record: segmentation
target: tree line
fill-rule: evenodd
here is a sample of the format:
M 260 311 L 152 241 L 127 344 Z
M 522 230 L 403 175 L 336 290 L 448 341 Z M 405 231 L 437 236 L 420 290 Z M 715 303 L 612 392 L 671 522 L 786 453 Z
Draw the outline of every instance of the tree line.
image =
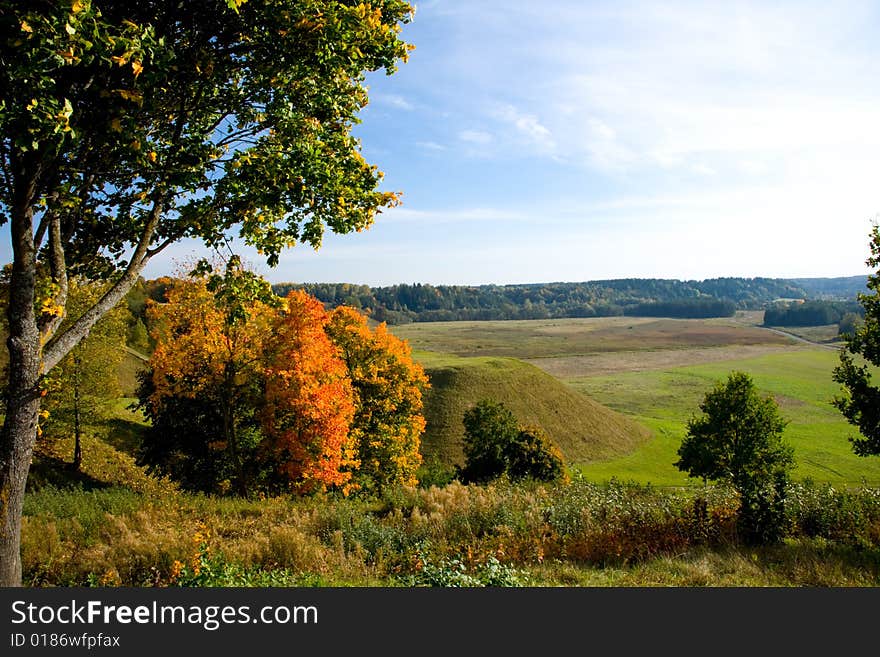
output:
M 369 311 L 374 319 L 392 324 L 425 321 L 540 319 L 615 316 L 660 316 L 686 318 L 727 317 L 742 309 L 758 310 L 778 299 L 798 299 L 817 298 L 831 289 L 845 299 L 854 300 L 859 289 L 864 289 L 864 276 L 837 280 L 835 287 L 823 286 L 820 279 L 786 279 L 729 277 L 694 281 L 667 279 L 624 279 L 566 283 L 464 286 L 456 285 L 406 284 L 378 287 L 345 283 L 277 283 L 272 288 L 282 297 L 293 289 L 302 289 L 331 307 L 346 305 Z
M 764 326 L 785 326 L 792 327 L 821 326 L 840 323 L 847 314 L 864 315 L 864 308 L 856 301 L 845 302 L 823 301 L 814 301 L 799 303 L 784 303 L 772 304 L 765 309 Z

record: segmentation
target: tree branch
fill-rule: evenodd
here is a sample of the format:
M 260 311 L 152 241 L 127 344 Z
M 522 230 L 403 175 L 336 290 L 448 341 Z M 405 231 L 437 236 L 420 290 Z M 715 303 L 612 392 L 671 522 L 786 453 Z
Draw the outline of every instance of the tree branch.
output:
M 46 345 L 43 354 L 42 375 L 50 370 L 81 340 L 86 337 L 93 326 L 100 320 L 103 315 L 116 305 L 133 286 L 150 257 L 149 245 L 165 209 L 167 193 L 163 193 L 154 202 L 137 246 L 125 271 L 112 287 L 90 308 L 86 312 L 61 334 L 54 337 L 50 343 Z
M 49 217 L 49 259 L 50 271 L 53 282 L 58 286 L 58 290 L 52 301 L 53 305 L 62 309 L 66 307 L 68 292 L 68 279 L 61 230 L 61 221 L 59 215 L 54 213 L 46 213 Z M 38 323 L 42 345 L 54 335 L 64 318 L 64 312 L 41 317 Z

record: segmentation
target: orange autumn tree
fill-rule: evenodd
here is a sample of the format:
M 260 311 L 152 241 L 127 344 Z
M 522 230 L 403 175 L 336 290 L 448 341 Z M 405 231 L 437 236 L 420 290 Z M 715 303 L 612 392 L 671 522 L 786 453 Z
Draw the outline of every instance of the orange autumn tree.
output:
M 351 429 L 351 437 L 357 448 L 358 469 L 354 472 L 354 480 L 363 490 L 381 493 L 384 488 L 394 484 L 415 485 L 417 471 L 421 463 L 420 437 L 426 425 L 422 412 L 422 391 L 429 384 L 423 368 L 413 361 L 409 345 L 388 332 L 384 322 L 371 331 L 364 316 L 351 307 L 341 306 L 333 310 L 326 330 L 331 339 L 340 350 L 355 392 L 355 413 Z
M 268 283 L 243 269 L 236 259 L 229 263 L 225 275 L 201 275 L 173 281 L 166 291 L 166 303 L 150 303 L 148 317 L 156 347 L 141 380 L 139 395 L 145 414 L 152 424 L 142 446 L 141 461 L 180 480 L 189 488 L 225 492 L 231 489 L 247 495 L 257 476 L 255 458 L 261 439 L 255 409 L 261 404 L 262 356 L 276 310 Z
M 294 492 L 307 493 L 338 487 L 345 492 L 352 490 L 352 472 L 358 465 L 350 428 L 355 410 L 353 391 L 346 367 L 337 348 L 324 331 L 329 319 L 322 303 L 298 289 L 287 295 L 286 306 L 274 326 L 274 336 L 264 355 L 265 379 L 265 397 L 262 412 L 262 427 L 269 441 L 269 449 L 278 474 Z

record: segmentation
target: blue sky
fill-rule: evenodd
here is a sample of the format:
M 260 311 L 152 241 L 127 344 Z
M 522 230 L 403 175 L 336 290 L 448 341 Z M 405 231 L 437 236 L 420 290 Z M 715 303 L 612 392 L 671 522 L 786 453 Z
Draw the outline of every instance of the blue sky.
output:
M 369 77 L 371 102 L 357 128 L 366 158 L 386 173 L 384 189 L 403 192 L 403 206 L 381 214 L 369 232 L 327 238 L 319 252 L 299 246 L 285 254 L 276 270 L 258 267 L 271 281 L 466 284 L 567 281 L 628 277 L 699 279 L 720 276 L 839 276 L 865 273 L 871 222 L 880 212 L 880 14 L 877 2 L 593 2 L 573 0 L 435 0 L 418 3 L 414 20 L 402 33 L 417 49 L 395 75 Z M 150 266 L 147 276 L 169 272 L 171 260 L 187 254 L 183 244 Z

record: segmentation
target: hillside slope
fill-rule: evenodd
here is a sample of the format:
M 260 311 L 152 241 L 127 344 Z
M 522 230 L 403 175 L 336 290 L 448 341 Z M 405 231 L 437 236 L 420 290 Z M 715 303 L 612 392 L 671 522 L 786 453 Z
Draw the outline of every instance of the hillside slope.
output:
M 463 433 L 462 417 L 466 409 L 482 399 L 492 399 L 508 406 L 521 424 L 536 425 L 542 428 L 562 451 L 569 463 L 580 463 L 626 454 L 650 437 L 650 430 L 575 391 L 534 366 L 512 358 L 503 358 L 439 356 L 421 354 L 421 360 L 430 379 L 431 387 L 426 393 L 424 414 L 428 425 L 422 439 L 422 453 L 428 460 L 435 456 L 442 464 L 463 463 L 462 441 Z

